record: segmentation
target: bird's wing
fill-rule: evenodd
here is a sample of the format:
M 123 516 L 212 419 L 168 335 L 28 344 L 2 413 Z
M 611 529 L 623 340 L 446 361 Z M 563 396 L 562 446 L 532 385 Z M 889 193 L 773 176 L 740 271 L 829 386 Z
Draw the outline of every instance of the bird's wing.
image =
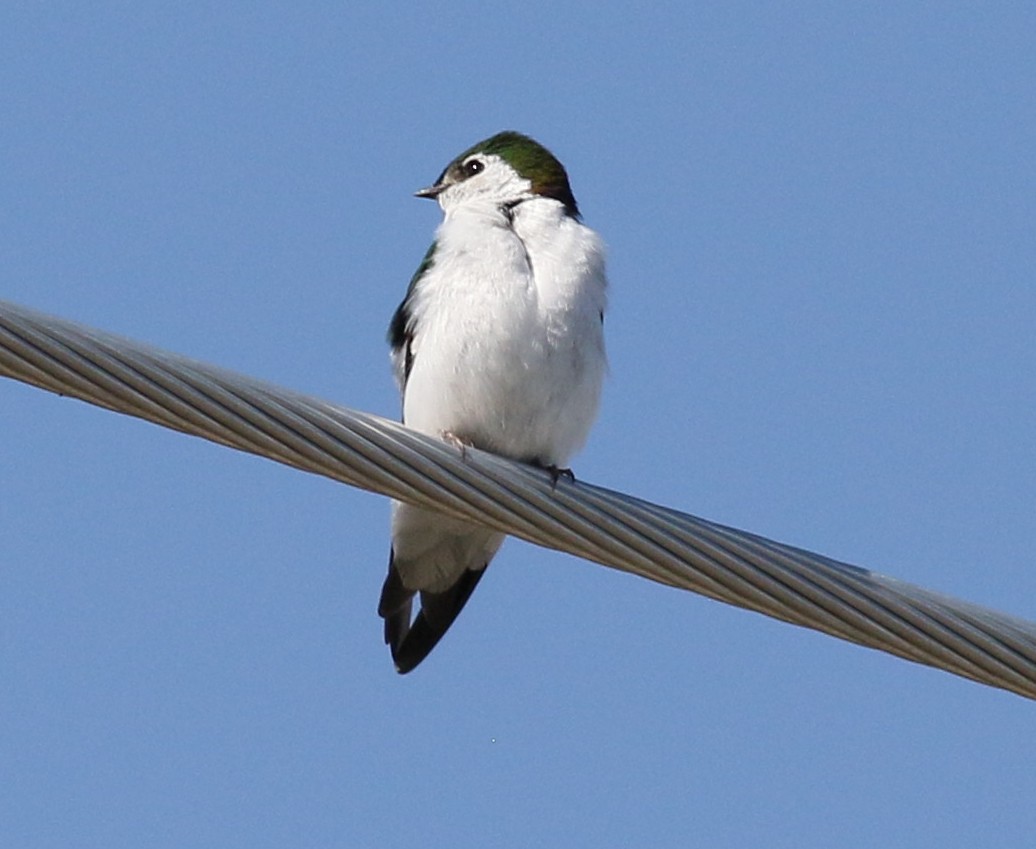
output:
M 401 392 L 405 391 L 407 381 L 413 366 L 414 355 L 413 344 L 416 328 L 416 322 L 413 310 L 413 303 L 417 286 L 420 280 L 433 266 L 437 242 L 433 242 L 412 277 L 403 300 L 393 315 L 389 327 L 387 336 L 391 349 L 391 359 L 396 380 Z

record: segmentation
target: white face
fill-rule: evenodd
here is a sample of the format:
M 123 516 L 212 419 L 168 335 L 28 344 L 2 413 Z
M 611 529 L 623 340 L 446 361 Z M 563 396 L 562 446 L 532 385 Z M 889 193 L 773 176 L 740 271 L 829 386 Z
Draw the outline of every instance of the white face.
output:
M 532 196 L 530 181 L 522 177 L 502 158 L 494 154 L 475 153 L 448 169 L 443 181 L 447 186 L 438 196 L 438 202 L 444 211 L 470 203 L 483 203 L 497 206 L 526 199 Z

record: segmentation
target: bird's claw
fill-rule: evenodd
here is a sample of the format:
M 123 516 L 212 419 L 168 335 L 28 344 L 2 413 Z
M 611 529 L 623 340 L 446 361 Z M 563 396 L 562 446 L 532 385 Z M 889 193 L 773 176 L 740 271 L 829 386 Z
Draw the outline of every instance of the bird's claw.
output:
M 459 436 L 452 432 L 443 430 L 440 433 L 441 438 L 447 443 L 457 449 L 460 453 L 462 459 L 466 459 L 466 452 L 468 447 L 474 447 L 471 441 Z
M 532 461 L 531 465 L 547 472 L 550 476 L 552 489 L 556 489 L 558 481 L 563 478 L 572 484 L 576 480 L 571 468 L 560 468 L 554 464 L 544 464 L 538 461 Z

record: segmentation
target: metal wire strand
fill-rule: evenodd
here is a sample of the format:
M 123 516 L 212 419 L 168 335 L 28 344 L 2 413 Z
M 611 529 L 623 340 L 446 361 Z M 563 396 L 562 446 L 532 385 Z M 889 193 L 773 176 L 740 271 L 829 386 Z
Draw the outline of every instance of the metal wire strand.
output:
M 1036 699 L 1036 625 L 956 600 L 810 552 L 588 484 L 560 481 L 555 488 L 546 473 L 473 449 L 464 453 L 385 419 L 341 407 L 0 301 L 0 374 L 377 493 L 487 525 L 522 539 L 834 636 Z

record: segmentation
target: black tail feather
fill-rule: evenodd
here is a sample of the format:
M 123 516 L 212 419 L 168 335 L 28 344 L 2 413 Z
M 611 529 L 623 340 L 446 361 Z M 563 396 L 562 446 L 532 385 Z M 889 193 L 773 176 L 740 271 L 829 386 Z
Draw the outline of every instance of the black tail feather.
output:
M 389 572 L 383 587 L 378 613 L 385 620 L 384 629 L 385 641 L 389 646 L 397 671 L 404 675 L 417 667 L 434 648 L 460 613 L 483 575 L 485 568 L 465 571 L 453 585 L 442 593 L 420 592 L 421 607 L 411 623 L 412 602 L 416 591 L 407 590 L 394 566 L 394 553 L 390 555 Z

